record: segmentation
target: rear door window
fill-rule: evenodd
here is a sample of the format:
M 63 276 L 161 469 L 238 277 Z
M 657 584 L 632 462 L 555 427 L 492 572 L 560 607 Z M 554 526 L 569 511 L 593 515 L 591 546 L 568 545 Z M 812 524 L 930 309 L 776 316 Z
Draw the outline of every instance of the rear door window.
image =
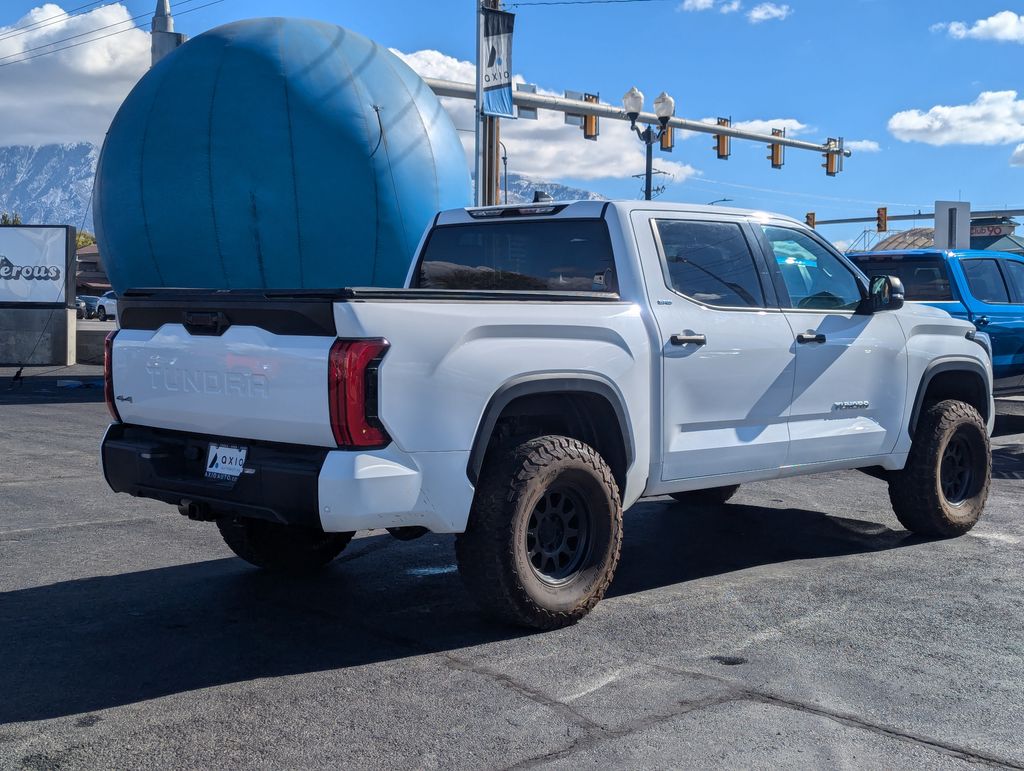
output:
M 852 258 L 859 268 L 871 278 L 881 275 L 898 277 L 904 285 L 906 301 L 953 301 L 953 296 L 947 266 L 944 259 L 937 255 L 887 255 L 881 256 L 859 255 Z
M 722 307 L 765 307 L 765 297 L 752 252 L 740 225 L 736 223 L 672 220 L 662 219 L 653 221 L 661 245 L 666 281 L 670 288 L 701 303 Z
M 980 301 L 990 303 L 1009 303 L 1009 294 L 996 259 L 962 259 L 961 263 L 971 294 Z
M 432 230 L 424 249 L 412 286 L 437 289 L 618 292 L 611 244 L 606 223 L 600 219 L 580 220 L 530 220 L 441 226 Z
M 1010 284 L 1013 303 L 1024 303 L 1024 262 L 1020 262 L 1008 259 L 1003 261 L 1004 266 L 1007 278 Z

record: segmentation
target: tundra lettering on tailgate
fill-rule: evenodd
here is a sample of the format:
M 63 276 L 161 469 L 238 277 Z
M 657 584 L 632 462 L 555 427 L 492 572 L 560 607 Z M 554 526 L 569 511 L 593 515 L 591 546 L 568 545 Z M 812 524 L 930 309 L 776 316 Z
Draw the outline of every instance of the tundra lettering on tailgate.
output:
M 267 399 L 269 387 L 268 379 L 265 375 L 244 371 L 221 372 L 213 370 L 191 370 L 169 367 L 152 367 L 147 367 L 152 390 L 186 393 L 195 393 Z

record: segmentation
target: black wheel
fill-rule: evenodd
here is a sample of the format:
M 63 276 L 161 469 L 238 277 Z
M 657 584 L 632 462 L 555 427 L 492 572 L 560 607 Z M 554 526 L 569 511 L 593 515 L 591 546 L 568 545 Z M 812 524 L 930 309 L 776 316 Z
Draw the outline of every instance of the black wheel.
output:
M 678 502 L 697 505 L 722 505 L 732 498 L 739 489 L 740 485 L 732 485 L 684 492 L 673 493 L 669 495 Z
M 973 527 L 981 515 L 987 499 L 991 480 L 991 452 L 986 425 L 977 410 L 963 401 L 945 400 L 927 407 L 920 417 L 905 469 L 891 474 L 889 484 L 890 501 L 900 522 L 910 531 L 928 536 L 947 537 L 962 535 Z
M 471 595 L 485 612 L 503 621 L 536 628 L 551 629 L 573 624 L 588 613 L 604 595 L 618 565 L 622 535 L 622 512 L 618 487 L 606 462 L 592 447 L 568 437 L 546 436 L 524 442 L 514 448 L 496 451 L 481 475 L 467 530 L 456 538 L 456 551 L 460 572 Z
M 235 517 L 223 517 L 217 520 L 217 526 L 225 542 L 237 556 L 258 567 L 287 572 L 305 572 L 315 570 L 329 563 L 347 546 L 354 533 L 326 533 L 297 527 L 287 526 L 263 520 Z
M 104 307 L 100 306 L 98 309 L 97 316 L 100 321 L 104 321 L 108 318 Z

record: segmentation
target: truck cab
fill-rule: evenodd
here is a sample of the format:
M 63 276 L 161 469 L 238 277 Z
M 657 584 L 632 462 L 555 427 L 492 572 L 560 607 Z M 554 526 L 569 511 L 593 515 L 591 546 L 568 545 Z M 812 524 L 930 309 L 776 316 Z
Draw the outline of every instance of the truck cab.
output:
M 1024 394 L 1024 257 L 1010 253 L 982 250 L 953 250 L 921 249 L 917 250 L 850 253 L 850 257 L 868 276 L 889 274 L 899 276 L 903 281 L 907 301 L 925 303 L 946 311 L 952 316 L 970 321 L 991 340 L 995 393 L 1002 395 Z

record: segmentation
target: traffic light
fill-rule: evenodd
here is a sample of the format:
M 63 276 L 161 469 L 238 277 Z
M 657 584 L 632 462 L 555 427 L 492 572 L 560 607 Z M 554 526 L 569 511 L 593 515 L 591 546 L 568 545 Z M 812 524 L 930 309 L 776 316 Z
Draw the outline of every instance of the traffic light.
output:
M 584 115 L 582 123 L 583 134 L 585 139 L 596 141 L 599 134 L 599 117 L 595 115 Z M 599 95 L 586 93 L 583 96 L 583 101 L 591 103 L 599 103 Z
M 674 128 L 670 126 L 666 126 L 662 131 L 660 138 L 660 149 L 665 152 L 672 152 L 674 145 Z
M 877 211 L 876 229 L 878 233 L 888 232 L 888 222 L 887 207 L 879 207 Z
M 813 230 L 816 226 L 816 214 L 813 212 L 808 212 L 805 217 L 805 221 L 807 226 Z
M 784 162 L 784 149 L 783 145 L 777 143 L 773 143 L 768 146 L 770 153 L 767 157 L 771 162 L 772 169 L 782 169 Z M 771 129 L 773 137 L 783 137 L 785 133 L 784 129 Z
M 731 153 L 731 136 L 724 135 L 715 135 L 715 143 L 714 147 L 718 158 L 724 160 L 728 159 Z M 719 117 L 717 120 L 717 125 L 727 127 L 731 127 L 731 119 Z
M 826 171 L 827 176 L 834 177 L 842 170 L 841 161 L 842 145 L 841 141 L 833 138 L 829 138 L 827 143 L 828 151 L 823 154 L 825 162 L 822 166 Z

